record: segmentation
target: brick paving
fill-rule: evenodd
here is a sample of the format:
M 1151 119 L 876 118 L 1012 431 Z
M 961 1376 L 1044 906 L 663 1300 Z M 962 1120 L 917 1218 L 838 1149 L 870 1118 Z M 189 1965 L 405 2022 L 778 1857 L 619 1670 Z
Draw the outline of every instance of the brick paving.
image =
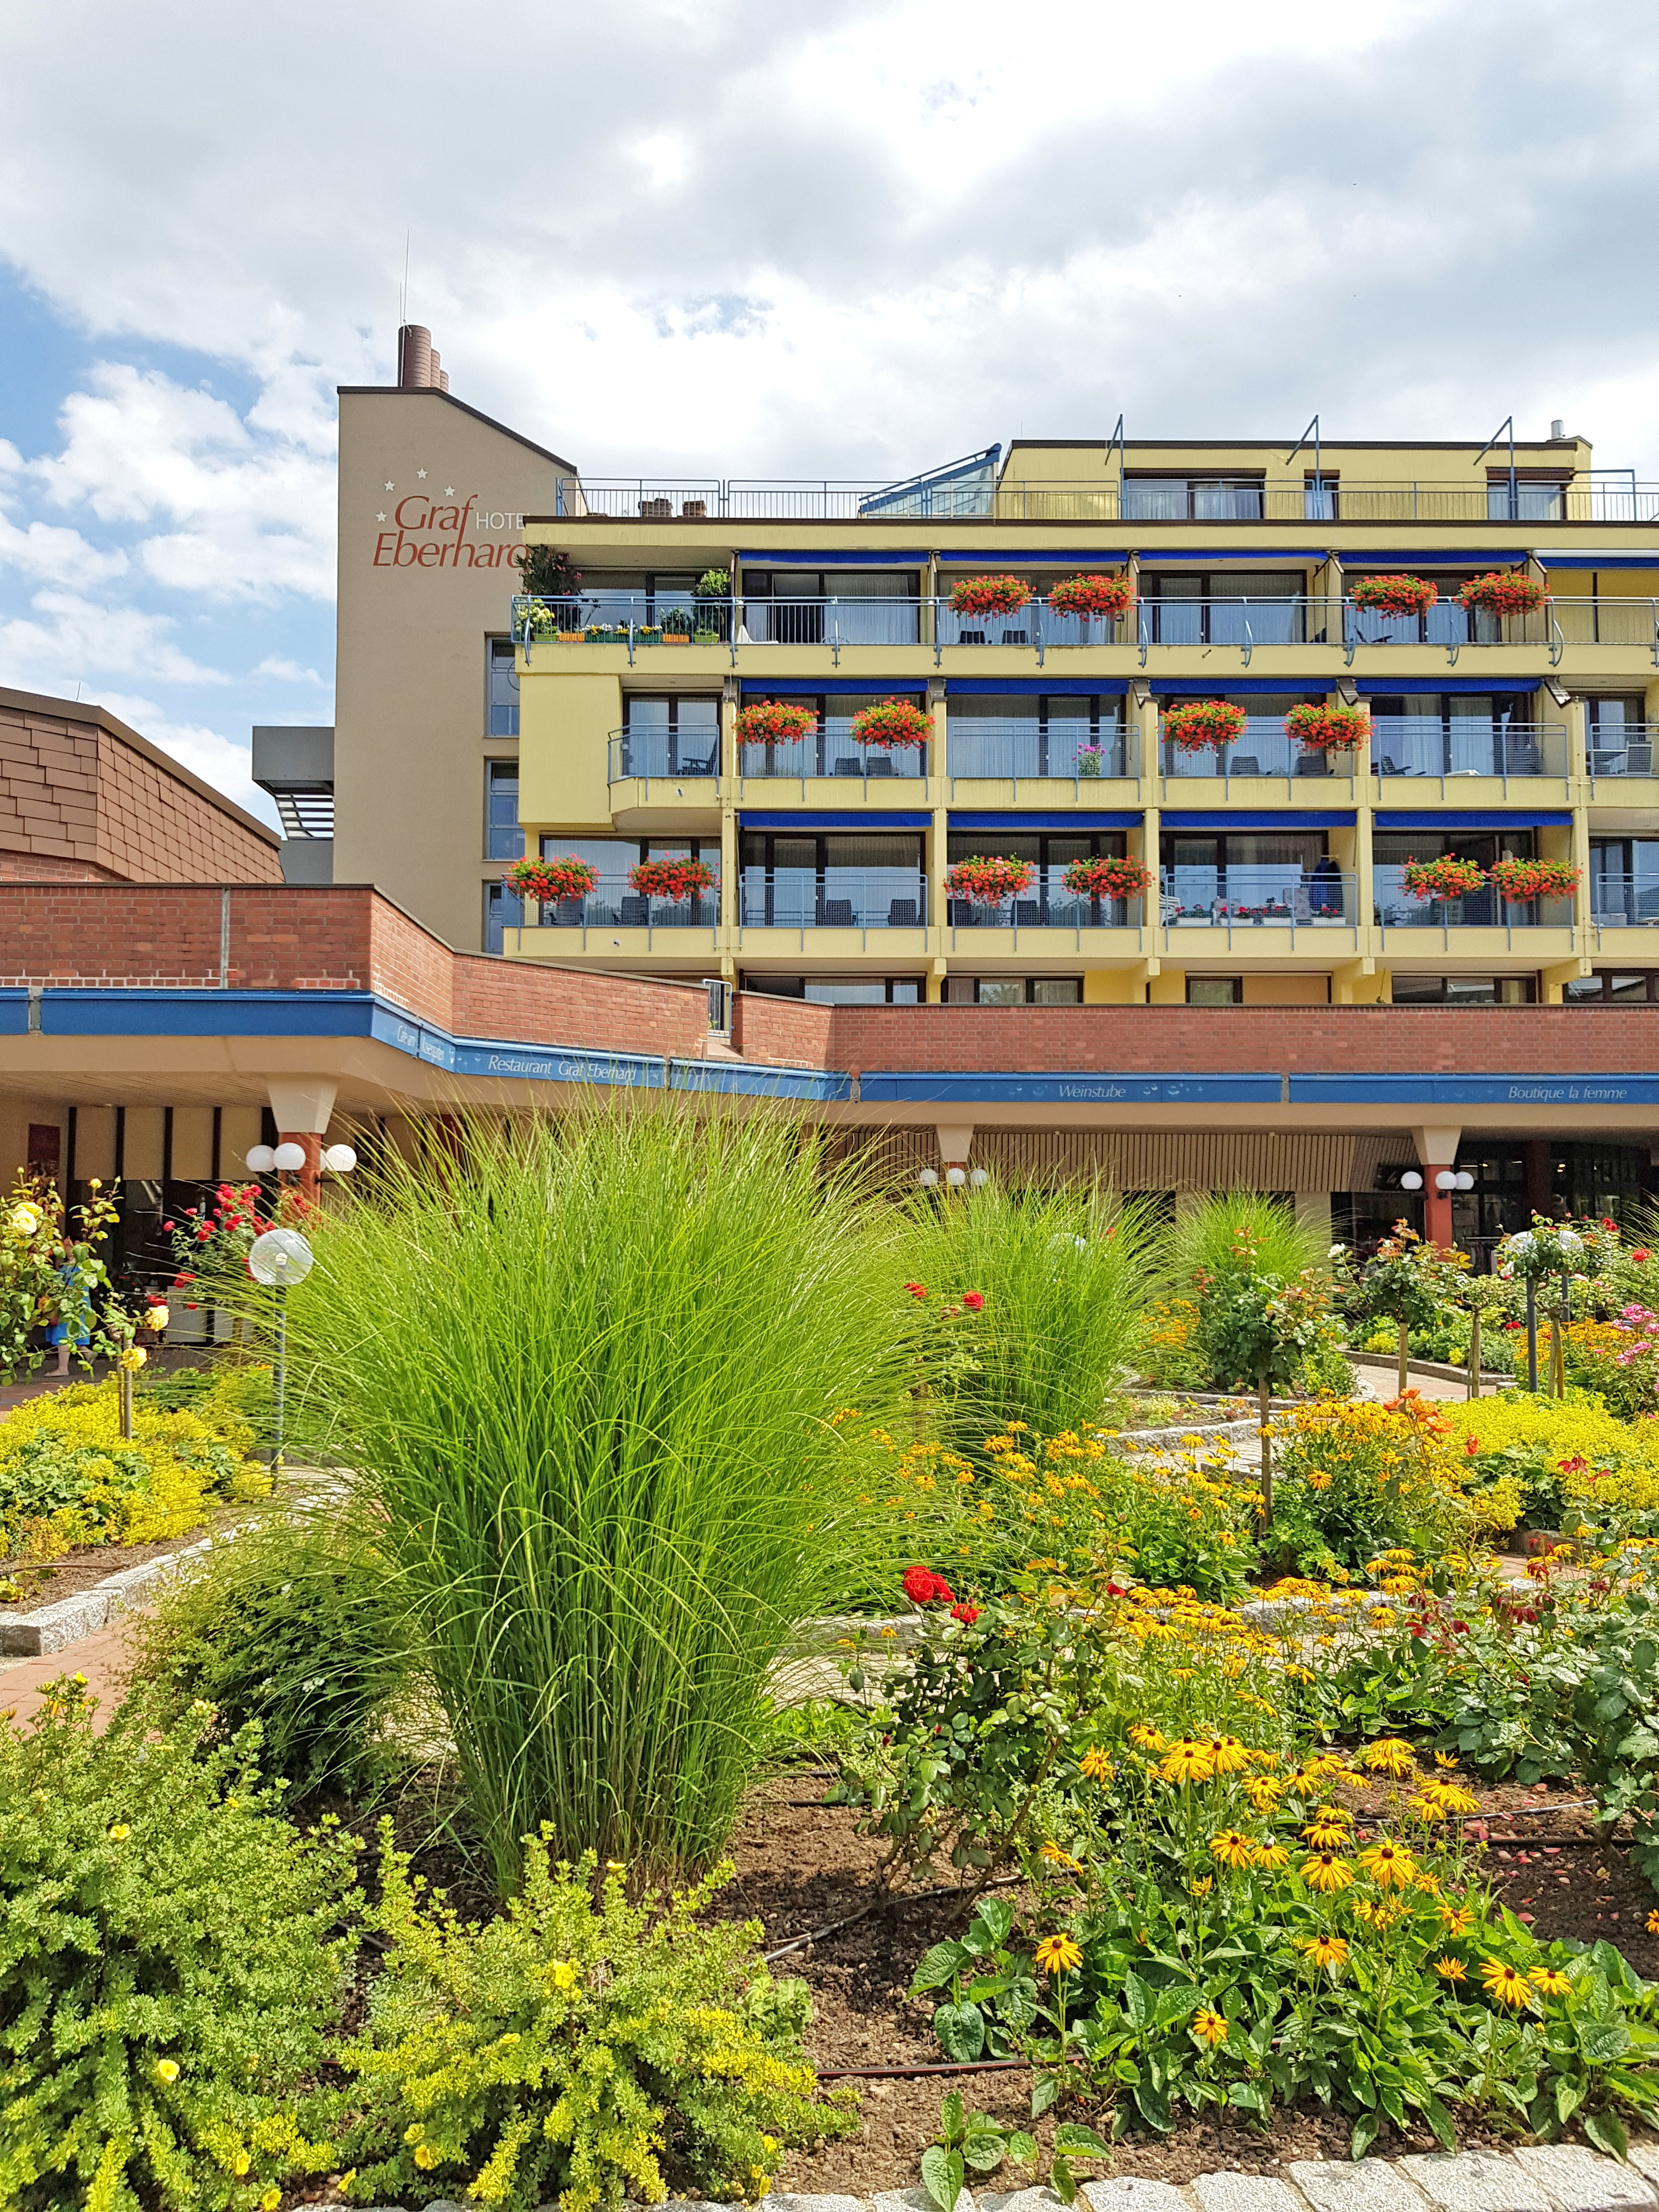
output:
M 0 1712 L 12 1711 L 19 1726 L 29 1723 L 42 1702 L 44 1685 L 64 1674 L 83 1674 L 91 1694 L 100 1701 L 96 1726 L 105 1726 L 124 1692 L 131 1658 L 127 1639 L 137 1614 L 129 1612 L 108 1627 L 48 1655 L 21 1658 L 0 1658 Z

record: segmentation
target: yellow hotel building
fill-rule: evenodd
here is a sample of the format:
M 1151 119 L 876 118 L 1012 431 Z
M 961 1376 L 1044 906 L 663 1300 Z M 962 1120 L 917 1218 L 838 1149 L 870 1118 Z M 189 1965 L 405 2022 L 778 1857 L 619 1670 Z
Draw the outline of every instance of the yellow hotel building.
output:
M 1659 525 L 1652 496 L 1557 426 L 1549 441 L 1496 444 L 1018 441 L 898 487 L 559 483 L 556 512 L 525 517 L 525 541 L 566 554 L 580 586 L 514 603 L 520 704 L 519 801 L 526 851 L 586 861 L 594 888 L 529 911 L 502 935 L 508 957 L 729 982 L 831 1003 L 1153 1004 L 1550 1003 L 1583 996 L 1659 997 Z M 1577 896 L 1509 900 L 1491 881 L 1458 898 L 1413 896 L 1405 866 L 1437 858 L 1565 862 L 1577 873 Z M 1091 900 L 1066 887 L 1069 863 L 1112 854 L 1139 860 L 1152 880 L 1144 898 Z M 1301 702 L 1362 709 L 1364 741 L 1335 752 L 1304 748 L 1285 727 Z M 857 743 L 858 710 L 896 696 L 923 710 L 931 734 L 914 750 Z M 951 866 L 972 855 L 1030 864 L 1018 895 L 993 902 L 951 895 Z M 1115 618 L 1055 611 L 1053 586 L 1078 574 L 1126 578 L 1133 603 Z M 1170 741 L 1182 704 L 1218 699 L 1238 708 L 1232 743 L 1186 750 Z M 704 862 L 711 886 L 696 897 L 643 896 L 632 880 L 641 862 L 684 856 Z M 1534 580 L 1537 606 L 1507 615 L 1464 603 L 1462 588 L 1494 570 Z M 809 710 L 811 734 L 779 742 L 744 734 L 744 708 L 774 699 Z M 1367 579 L 1402 574 L 1437 587 L 1427 611 L 1395 614 L 1367 604 Z M 1018 580 L 1026 603 L 1006 613 L 962 612 L 962 586 L 988 576 Z

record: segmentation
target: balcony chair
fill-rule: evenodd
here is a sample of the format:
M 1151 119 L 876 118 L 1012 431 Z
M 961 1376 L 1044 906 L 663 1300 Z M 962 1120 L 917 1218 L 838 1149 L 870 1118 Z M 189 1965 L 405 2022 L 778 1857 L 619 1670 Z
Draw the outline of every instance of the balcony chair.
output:
M 857 756 L 837 756 L 834 763 L 833 774 L 838 777 L 859 777 L 864 773 L 863 763 Z
M 920 925 L 920 912 L 919 902 L 916 899 L 895 898 L 890 903 L 887 926 L 890 928 L 915 928 Z
M 1036 900 L 1024 901 L 1016 900 L 1013 905 L 1013 925 L 1015 928 L 1039 926 L 1041 915 L 1041 902 Z
M 1260 776 L 1262 772 L 1259 756 L 1238 754 L 1233 757 L 1227 772 L 1231 775 Z
M 1018 630 L 1003 630 L 1000 641 L 1005 646 L 1027 646 L 1030 641 L 1029 630 L 1022 629 Z
M 822 902 L 820 926 L 828 928 L 850 928 L 856 926 L 852 899 L 825 899 Z
M 553 926 L 567 927 L 581 927 L 585 920 L 585 901 L 579 897 L 558 901 L 551 909 Z
M 651 923 L 650 900 L 648 896 L 629 896 L 621 899 L 619 926 L 625 927 L 649 927 Z
M 1543 772 L 1540 747 L 1534 739 L 1510 740 L 1506 749 L 1507 761 L 1506 773 L 1515 775 L 1538 775 Z
M 895 764 L 891 755 L 884 752 L 867 757 L 864 763 L 864 774 L 869 777 L 891 777 L 895 772 Z
M 1647 775 L 1652 773 L 1652 745 L 1650 742 L 1629 744 L 1625 749 L 1625 774 L 1631 775 Z
M 710 777 L 716 774 L 717 752 L 712 751 L 702 757 L 686 757 L 673 773 L 690 777 Z
M 983 629 L 959 629 L 957 641 L 961 645 L 984 645 L 987 641 L 987 635 Z
M 1298 757 L 1295 772 L 1299 776 L 1326 776 L 1331 773 L 1328 757 L 1322 752 L 1302 754 Z

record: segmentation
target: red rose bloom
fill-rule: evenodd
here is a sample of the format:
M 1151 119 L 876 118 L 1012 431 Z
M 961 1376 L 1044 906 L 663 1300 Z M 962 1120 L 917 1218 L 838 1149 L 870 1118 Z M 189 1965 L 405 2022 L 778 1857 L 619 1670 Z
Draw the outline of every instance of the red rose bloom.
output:
M 979 1608 L 969 1602 L 958 1602 L 952 1605 L 951 1610 L 951 1617 L 965 1626 L 971 1626 L 979 1617 Z
M 925 1299 L 928 1294 L 926 1285 L 917 1282 L 908 1282 L 902 1286 L 916 1299 Z
M 963 1295 L 962 1305 L 969 1311 L 977 1311 L 982 1309 L 985 1302 L 983 1295 L 976 1291 L 969 1291 Z
M 917 1605 L 925 1605 L 933 1601 L 938 1593 L 938 1579 L 931 1571 L 919 1565 L 913 1565 L 905 1571 L 902 1579 L 905 1594 Z

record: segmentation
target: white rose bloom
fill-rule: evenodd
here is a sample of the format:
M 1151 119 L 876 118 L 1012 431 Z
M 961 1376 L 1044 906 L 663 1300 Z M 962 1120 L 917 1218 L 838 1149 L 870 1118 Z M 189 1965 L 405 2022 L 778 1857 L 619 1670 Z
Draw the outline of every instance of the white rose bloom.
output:
M 14 1234 L 25 1238 L 31 1238 L 38 1233 L 41 1225 L 42 1218 L 39 1210 L 32 1205 L 21 1203 L 12 1209 L 9 1218 L 9 1226 Z

